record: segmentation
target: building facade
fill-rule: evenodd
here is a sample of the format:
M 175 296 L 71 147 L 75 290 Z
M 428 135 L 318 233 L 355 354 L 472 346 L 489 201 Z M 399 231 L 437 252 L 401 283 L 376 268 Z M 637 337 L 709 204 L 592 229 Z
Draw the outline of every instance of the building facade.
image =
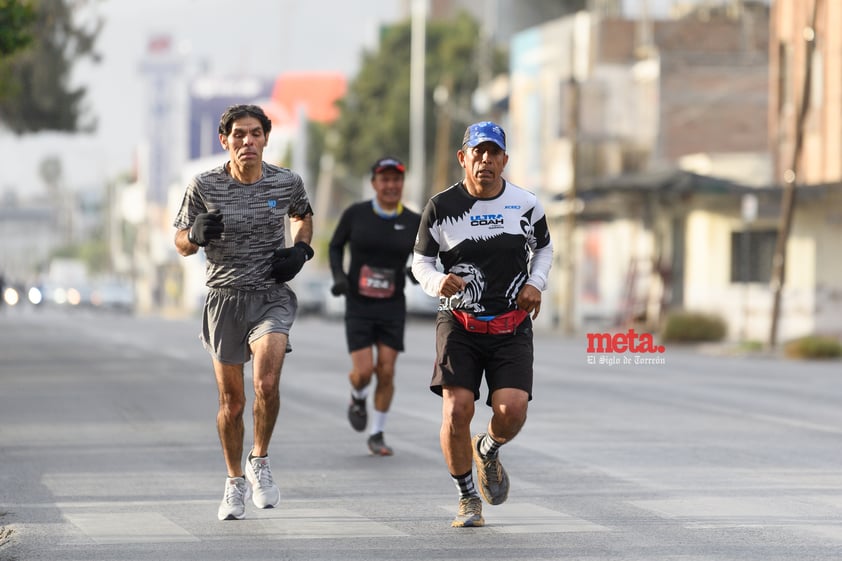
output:
M 792 168 L 797 132 L 798 114 L 804 102 L 804 92 L 808 91 L 807 105 L 808 111 L 803 130 L 803 146 L 800 159 L 795 165 L 798 171 L 796 181 L 800 185 L 812 185 L 842 181 L 842 59 L 842 3 L 832 0 L 775 0 L 772 6 L 769 49 L 770 69 L 770 101 L 769 105 L 770 149 L 773 154 L 776 180 L 783 181 L 785 171 Z M 811 31 L 814 16 L 816 25 Z
M 608 326 L 623 318 L 645 315 L 650 323 L 656 322 L 665 308 L 676 309 L 701 302 L 688 285 L 687 266 L 705 246 L 689 239 L 687 219 L 693 204 L 710 206 L 683 185 L 688 175 L 675 174 L 686 157 L 702 154 L 727 154 L 742 160 L 761 161 L 767 152 L 768 44 L 768 11 L 758 10 L 750 24 L 725 15 L 712 19 L 691 16 L 665 21 L 628 20 L 584 12 L 554 20 L 514 35 L 511 46 L 511 83 L 508 122 L 512 148 L 508 174 L 513 181 L 536 191 L 546 202 L 558 253 L 550 295 L 557 316 L 578 331 L 591 325 Z M 732 196 L 728 213 L 739 215 L 739 197 Z M 596 186 L 611 186 L 593 197 Z

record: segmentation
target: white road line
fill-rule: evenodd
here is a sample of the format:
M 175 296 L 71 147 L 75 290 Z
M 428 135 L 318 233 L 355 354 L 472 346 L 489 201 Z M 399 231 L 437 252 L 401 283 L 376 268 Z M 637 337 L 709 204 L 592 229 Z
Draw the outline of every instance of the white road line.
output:
M 666 518 L 685 519 L 701 524 L 713 524 L 724 523 L 729 524 L 796 525 L 808 520 L 815 521 L 823 520 L 836 522 L 842 519 L 842 511 L 833 501 L 812 495 L 798 496 L 790 496 L 738 497 L 722 495 L 718 496 L 685 496 L 667 499 L 631 501 L 628 503 Z
M 486 526 L 497 533 L 510 534 L 555 533 L 610 531 L 609 528 L 531 503 L 507 503 L 502 505 L 492 506 L 483 504 L 483 516 L 486 522 Z M 455 509 L 454 505 L 441 506 L 441 508 L 453 514 Z
M 153 512 L 145 513 L 107 513 L 65 514 L 66 518 L 95 542 L 100 544 L 191 542 L 200 540 L 161 514 Z
M 244 521 L 220 522 L 209 527 L 205 524 L 197 526 L 209 533 L 191 532 L 158 512 L 118 513 L 63 512 L 64 517 L 98 544 L 139 543 L 161 543 L 199 541 L 235 535 L 254 536 L 271 539 L 313 539 L 391 537 L 403 537 L 408 535 L 381 523 L 343 509 L 302 507 L 298 508 L 269 509 L 256 512 L 249 511 Z M 90 508 L 94 503 L 87 503 L 84 508 Z M 74 504 L 72 508 L 76 509 L 80 505 Z

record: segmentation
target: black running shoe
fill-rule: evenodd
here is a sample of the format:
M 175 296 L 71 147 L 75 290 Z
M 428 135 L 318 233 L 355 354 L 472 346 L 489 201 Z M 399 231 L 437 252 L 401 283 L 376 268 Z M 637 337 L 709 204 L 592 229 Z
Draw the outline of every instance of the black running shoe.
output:
M 351 425 L 356 431 L 361 432 L 365 430 L 367 423 L 366 399 L 357 399 L 352 397 L 348 410 L 348 418 Z
M 385 444 L 383 431 L 370 436 L 368 440 L 368 446 L 372 455 L 381 456 L 390 456 L 394 454 L 392 448 Z

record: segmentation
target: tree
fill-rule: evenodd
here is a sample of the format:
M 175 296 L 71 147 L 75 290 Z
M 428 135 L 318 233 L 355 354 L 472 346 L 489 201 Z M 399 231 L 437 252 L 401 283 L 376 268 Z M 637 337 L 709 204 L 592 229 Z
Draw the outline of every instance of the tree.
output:
M 0 0 L 0 59 L 4 58 L 25 47 L 33 41 L 33 25 L 35 21 L 35 12 L 30 2 L 23 0 Z
M 350 175 L 357 177 L 366 175 L 372 162 L 384 154 L 390 154 L 407 161 L 409 150 L 410 49 L 411 37 L 411 23 L 407 21 L 388 28 L 383 32 L 379 52 L 365 53 L 359 74 L 349 85 L 348 92 L 340 103 L 341 114 L 335 125 L 339 140 L 335 149 L 336 161 L 345 165 Z M 452 127 L 448 145 L 452 148 L 452 165 L 456 168 L 455 149 L 460 143 L 465 126 L 476 117 L 471 108 L 471 98 L 478 85 L 484 50 L 490 48 L 482 41 L 478 23 L 465 13 L 450 20 L 428 22 L 426 43 L 425 116 L 425 134 L 426 152 L 433 155 L 436 127 L 433 93 L 438 86 L 447 84 L 450 116 L 457 125 Z M 504 55 L 495 49 L 490 60 L 492 74 L 505 69 Z M 429 178 L 433 163 L 431 158 L 427 163 Z
M 66 131 L 93 130 L 96 120 L 90 120 L 83 124 L 86 87 L 72 88 L 69 83 L 70 72 L 74 63 L 84 58 L 97 62 L 100 58 L 93 48 L 103 23 L 100 19 L 86 23 L 77 22 L 74 17 L 90 0 L 0 0 L 0 14 L 9 16 L 11 24 L 8 30 L 3 26 L 2 39 L 15 49 L 0 54 L 0 122 L 17 134 L 47 130 Z M 34 27 L 28 18 L 29 10 L 33 11 Z

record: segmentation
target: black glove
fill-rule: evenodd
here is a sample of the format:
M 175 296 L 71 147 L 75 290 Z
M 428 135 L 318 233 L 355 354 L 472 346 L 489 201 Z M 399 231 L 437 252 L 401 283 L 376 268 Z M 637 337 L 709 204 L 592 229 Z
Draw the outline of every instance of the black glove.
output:
M 302 241 L 296 243 L 293 247 L 276 249 L 273 254 L 271 265 L 271 270 L 270 277 L 279 283 L 287 282 L 295 277 L 302 268 L 305 262 L 312 258 L 314 254 L 314 250 L 306 243 Z
M 347 295 L 349 290 L 349 284 L 346 276 L 342 274 L 342 276 L 334 280 L 334 284 L 331 288 L 331 295 L 336 296 Z
M 411 283 L 416 285 L 420 284 L 419 282 L 414 275 L 411 267 L 407 267 L 406 270 L 406 274 Z
M 188 240 L 193 243 L 199 246 L 206 246 L 211 240 L 221 238 L 224 228 L 223 218 L 218 209 L 210 212 L 198 214 L 195 219 L 191 228 L 188 232 Z

